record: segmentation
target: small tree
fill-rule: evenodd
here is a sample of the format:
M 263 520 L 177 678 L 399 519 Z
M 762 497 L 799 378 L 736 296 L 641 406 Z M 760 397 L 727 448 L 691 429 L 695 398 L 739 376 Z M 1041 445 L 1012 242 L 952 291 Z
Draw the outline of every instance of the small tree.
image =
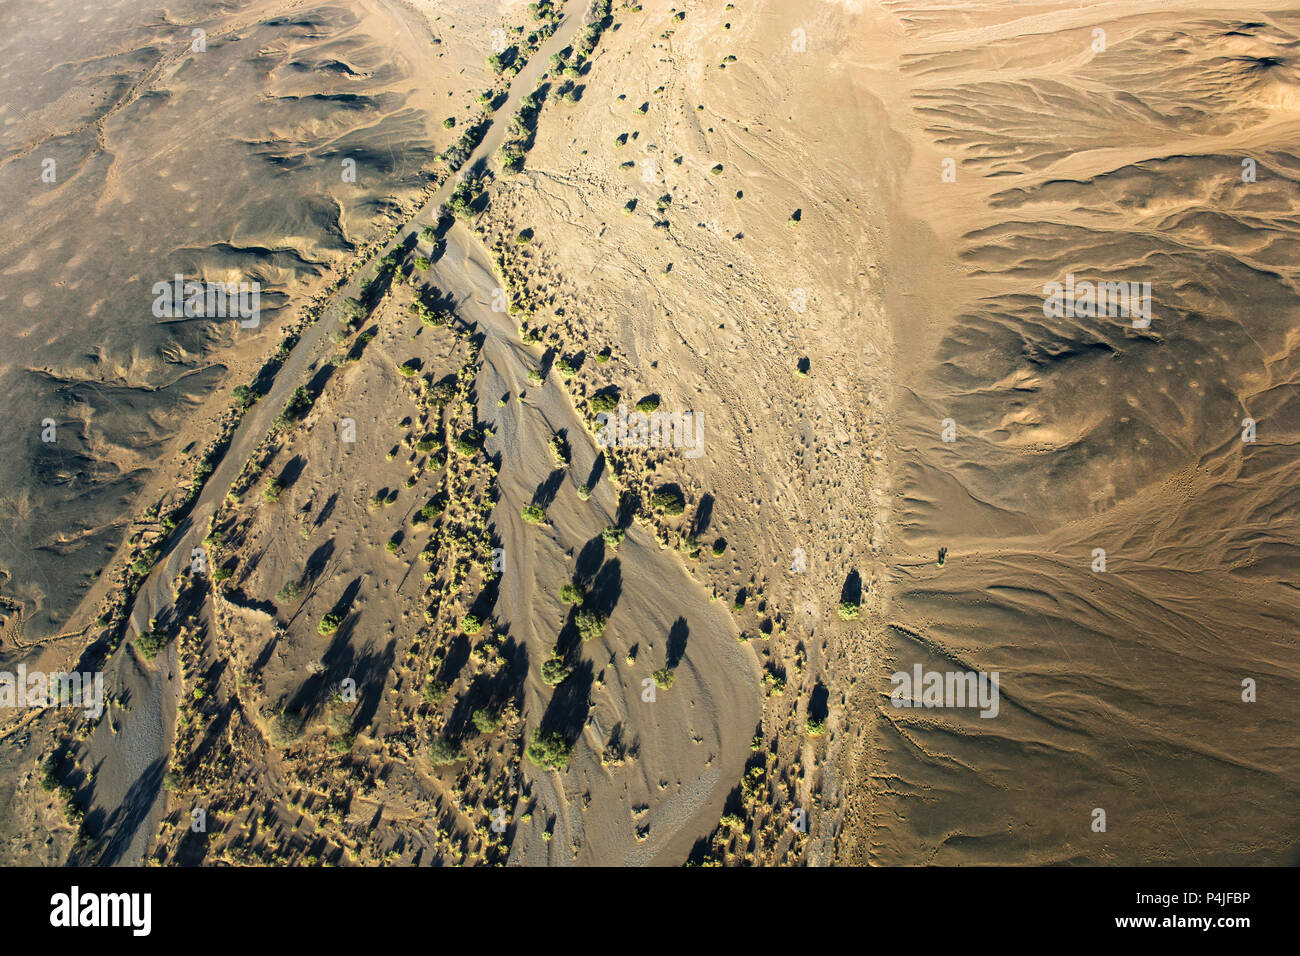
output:
M 485 708 L 480 708 L 473 711 L 471 719 L 477 729 L 484 734 L 494 733 L 503 724 L 503 718 L 500 712 Z
M 305 724 L 305 719 L 302 715 L 287 710 L 279 713 L 270 723 L 269 731 L 271 743 L 277 746 L 284 746 L 301 738 Z
M 464 758 L 463 749 L 457 744 L 443 737 L 439 737 L 432 742 L 429 749 L 429 760 L 435 766 L 447 766 Z
M 566 741 L 561 733 L 555 730 L 544 734 L 539 728 L 534 733 L 526 752 L 530 761 L 539 768 L 555 770 L 562 770 L 567 766 L 572 748 Z
M 555 686 L 563 682 L 572 672 L 573 668 L 565 662 L 559 653 L 558 648 L 552 648 L 551 657 L 541 665 L 541 675 L 544 682 L 551 686 Z
M 660 509 L 669 515 L 681 515 L 685 509 L 685 500 L 680 491 L 670 486 L 658 489 L 651 498 L 651 505 Z
M 595 609 L 583 607 L 575 614 L 575 624 L 584 642 L 589 641 L 602 635 L 607 623 L 606 617 Z

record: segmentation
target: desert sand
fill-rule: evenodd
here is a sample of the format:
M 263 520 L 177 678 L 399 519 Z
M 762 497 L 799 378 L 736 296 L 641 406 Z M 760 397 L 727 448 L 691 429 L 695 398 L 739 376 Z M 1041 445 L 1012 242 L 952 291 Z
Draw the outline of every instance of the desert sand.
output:
M 381 2 L 154 8 L 135 0 L 107 11 L 108 35 L 91 35 L 56 2 L 8 26 L 0 186 L 6 222 L 0 310 L 17 337 L 1 368 L 14 422 L 57 422 L 52 444 L 33 426 L 14 436 L 4 463 L 3 666 L 104 668 L 112 703 L 97 722 L 57 708 L 2 715 L 5 862 L 533 865 L 1271 864 L 1295 861 L 1297 771 L 1288 705 L 1296 697 L 1295 466 L 1297 11 L 1241 3 L 867 2 L 601 3 Z M 261 323 L 156 319 L 148 288 L 177 274 L 263 283 Z M 597 414 L 621 403 L 701 422 L 702 450 L 600 446 Z M 997 674 L 999 708 L 896 707 L 892 677 L 914 670 Z M 1050 288 L 1135 282 L 1134 315 L 1051 307 Z M 58 50 L 44 72 L 15 50 Z

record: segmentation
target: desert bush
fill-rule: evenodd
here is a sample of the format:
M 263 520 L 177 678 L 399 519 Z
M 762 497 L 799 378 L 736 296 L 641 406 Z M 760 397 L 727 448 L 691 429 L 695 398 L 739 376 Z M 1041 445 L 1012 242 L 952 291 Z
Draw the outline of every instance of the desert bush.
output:
M 675 673 L 669 668 L 665 668 L 655 671 L 652 676 L 656 687 L 664 690 L 671 688 L 675 680 Z
M 622 529 L 612 525 L 606 527 L 602 532 L 602 538 L 605 544 L 612 549 L 617 549 L 620 544 L 625 540 L 626 534 Z
M 282 746 L 293 742 L 301 738 L 305 725 L 305 718 L 296 712 L 285 710 L 276 715 L 271 721 L 269 727 L 270 740 L 273 745 Z
M 340 304 L 340 321 L 349 326 L 354 326 L 360 323 L 365 317 L 367 313 L 365 308 L 361 301 L 354 297 L 346 297 Z
M 572 748 L 565 740 L 562 734 L 557 731 L 545 733 L 538 729 L 534 733 L 526 752 L 529 759 L 535 766 L 545 769 L 560 770 L 567 766 Z
M 680 491 L 669 487 L 662 487 L 651 496 L 651 503 L 653 507 L 661 509 L 668 515 L 681 515 L 685 509 L 685 501 Z
M 545 518 L 545 512 L 543 508 L 534 504 L 522 506 L 521 513 L 522 519 L 526 522 L 533 524 L 540 524 Z
M 152 661 L 168 642 L 169 636 L 166 632 L 156 629 L 152 629 L 136 636 L 133 643 L 140 656 L 148 661 Z
M 541 665 L 541 675 L 544 682 L 551 686 L 555 686 L 563 682 L 572 672 L 573 668 L 565 662 L 556 649 L 553 647 L 551 657 Z
M 550 444 L 550 448 L 553 456 L 557 464 L 567 465 L 570 463 L 571 453 L 567 442 L 561 437 L 557 435 L 552 437 Z
M 447 766 L 464 758 L 463 748 L 442 736 L 432 742 L 429 749 L 429 758 L 431 763 L 436 766 Z
M 606 628 L 607 621 L 606 616 L 594 609 L 583 607 L 575 614 L 575 625 L 584 642 L 600 637 Z
M 318 632 L 323 636 L 328 636 L 336 632 L 342 623 L 342 617 L 335 613 L 327 613 L 321 620 L 318 626 Z
M 442 702 L 445 698 L 448 692 L 448 685 L 444 682 L 431 677 L 426 681 L 421 690 L 421 695 L 425 702 L 436 705 Z

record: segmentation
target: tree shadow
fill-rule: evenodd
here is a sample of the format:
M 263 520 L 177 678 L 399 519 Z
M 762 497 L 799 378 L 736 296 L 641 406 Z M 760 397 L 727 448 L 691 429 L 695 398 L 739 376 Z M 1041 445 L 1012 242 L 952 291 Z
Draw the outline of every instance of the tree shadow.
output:
M 308 581 L 315 582 L 324 570 L 332 557 L 335 549 L 334 539 L 332 538 L 315 549 L 306 562 L 304 569 L 304 578 Z
M 612 614 L 621 596 L 623 583 L 620 563 L 618 559 L 611 559 L 603 565 L 588 585 L 586 597 L 583 602 L 583 606 L 590 607 L 601 612 L 607 617 Z
M 335 509 L 339 496 L 339 492 L 334 492 L 327 500 L 325 504 L 321 509 L 316 518 L 314 523 L 315 527 L 320 527 L 332 514 Z
M 670 669 L 675 668 L 682 660 L 689 638 L 689 627 L 684 617 L 679 617 L 670 628 L 667 641 L 666 666 Z
M 812 690 L 807 708 L 807 716 L 812 719 L 825 721 L 829 713 L 829 689 L 819 681 Z
M 586 660 L 580 662 L 566 680 L 557 686 L 540 721 L 539 729 L 544 733 L 558 732 L 570 743 L 577 739 L 586 723 L 590 707 L 589 697 L 594 678 L 592 661 Z
M 153 761 L 129 788 L 120 805 L 108 814 L 98 807 L 82 821 L 85 831 L 95 842 L 93 850 L 96 854 L 95 865 L 110 866 L 121 862 L 138 830 L 145 824 L 161 787 L 164 771 L 164 760 L 160 758 Z
M 603 474 L 605 469 L 606 460 L 605 453 L 602 451 L 597 453 L 586 483 L 588 489 L 594 490 Z
M 715 499 L 712 494 L 705 493 L 701 498 L 696 510 L 690 533 L 697 536 L 705 534 L 711 523 Z
M 841 592 L 841 603 L 848 602 L 855 605 L 860 605 L 862 596 L 862 578 L 857 570 L 851 569 L 847 576 Z
M 550 473 L 546 479 L 539 485 L 532 498 L 532 503 L 545 509 L 552 503 L 568 472 L 564 469 L 556 469 Z
M 598 571 L 604 559 L 605 553 L 605 544 L 602 536 L 598 535 L 584 545 L 575 562 L 574 579 L 585 585 Z

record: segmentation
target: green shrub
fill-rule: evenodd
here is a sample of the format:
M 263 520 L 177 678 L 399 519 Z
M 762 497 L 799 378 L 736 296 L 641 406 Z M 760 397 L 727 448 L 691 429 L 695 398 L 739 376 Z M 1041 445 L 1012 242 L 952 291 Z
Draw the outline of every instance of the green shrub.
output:
M 557 649 L 553 647 L 551 657 L 541 665 L 541 675 L 544 682 L 551 686 L 555 686 L 563 682 L 572 672 L 573 668 L 564 661 L 560 656 Z
M 468 634 L 476 634 L 482 629 L 483 623 L 476 615 L 469 613 L 464 616 L 461 621 L 461 629 Z
M 848 621 L 854 620 L 858 618 L 860 613 L 860 604 L 849 600 L 845 600 L 840 602 L 838 609 L 838 613 L 841 619 Z
M 335 613 L 328 613 L 323 617 L 318 626 L 318 632 L 323 636 L 328 636 L 336 632 L 341 625 L 342 621 L 342 617 Z
M 675 673 L 669 668 L 665 668 L 655 671 L 652 676 L 656 687 L 664 690 L 671 688 L 675 680 Z
M 521 515 L 524 521 L 531 524 L 540 524 L 545 518 L 545 512 L 543 508 L 534 504 L 522 506 Z
M 431 677 L 426 681 L 421 690 L 421 694 L 425 702 L 432 704 L 440 704 L 445 698 L 448 692 L 448 685 L 444 682 Z
M 273 745 L 282 746 L 293 742 L 301 738 L 305 725 L 305 719 L 302 715 L 287 710 L 281 712 L 271 720 L 269 728 L 270 741 Z
M 590 404 L 593 411 L 599 413 L 603 412 L 608 413 L 613 411 L 617 408 L 618 402 L 618 394 L 615 392 L 600 392 L 592 396 Z
M 672 488 L 660 488 L 651 498 L 651 503 L 653 507 L 661 509 L 668 515 L 681 515 L 685 509 L 685 501 L 680 491 Z
M 342 300 L 340 307 L 340 321 L 349 326 L 356 326 L 365 318 L 367 311 L 359 299 L 353 297 L 349 297 Z
M 446 766 L 465 758 L 461 746 L 441 737 L 433 741 L 429 749 L 429 758 L 431 763 L 436 766 Z
M 614 550 L 625 540 L 626 534 L 622 529 L 612 525 L 606 527 L 602 532 L 602 539 L 607 546 Z
M 575 614 L 575 624 L 584 642 L 600 637 L 604 632 L 607 622 L 606 616 L 594 609 L 583 607 Z
M 538 729 L 534 733 L 526 752 L 530 761 L 539 768 L 555 770 L 562 770 L 567 766 L 572 748 L 565 740 L 562 734 L 557 731 L 545 733 Z
M 560 593 L 560 597 L 563 603 L 568 604 L 581 604 L 585 597 L 585 589 L 579 584 L 575 582 L 562 586 Z
M 469 431 L 454 439 L 453 446 L 457 453 L 464 457 L 473 457 L 479 449 L 479 442 L 482 438 L 477 432 Z
M 473 711 L 471 719 L 477 729 L 484 734 L 494 733 L 503 724 L 503 717 L 499 712 L 480 708 Z
M 141 657 L 151 662 L 168 642 L 169 636 L 166 632 L 155 629 L 137 635 L 133 642 L 134 646 Z

